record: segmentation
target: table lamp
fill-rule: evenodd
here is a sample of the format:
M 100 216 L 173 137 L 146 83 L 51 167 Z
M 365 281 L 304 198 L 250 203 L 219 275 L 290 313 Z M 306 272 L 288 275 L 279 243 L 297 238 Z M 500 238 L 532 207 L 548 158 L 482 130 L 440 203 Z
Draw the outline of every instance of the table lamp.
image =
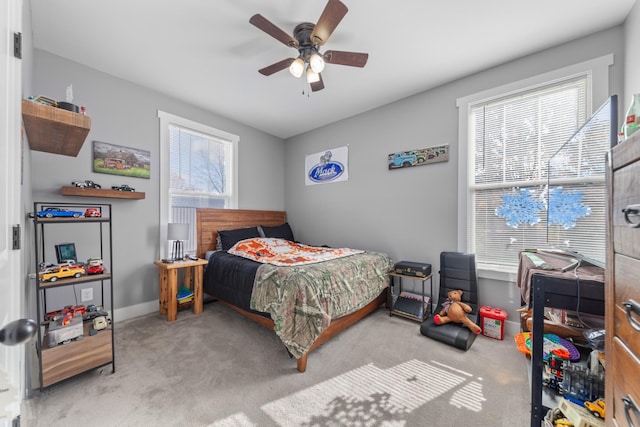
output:
M 184 258 L 183 249 L 183 242 L 189 238 L 189 224 L 173 223 L 168 223 L 168 240 L 174 240 L 171 260 L 179 260 Z

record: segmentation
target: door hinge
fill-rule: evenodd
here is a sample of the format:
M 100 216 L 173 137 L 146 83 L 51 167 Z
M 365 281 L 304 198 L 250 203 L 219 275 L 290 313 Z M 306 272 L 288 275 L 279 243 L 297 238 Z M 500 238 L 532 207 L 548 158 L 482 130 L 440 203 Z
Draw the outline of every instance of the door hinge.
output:
M 14 56 L 17 58 L 21 59 L 22 49 L 22 40 L 21 33 L 19 32 L 14 32 Z
M 21 228 L 19 224 L 18 225 L 14 225 L 12 228 L 12 243 L 13 241 L 12 248 L 14 250 L 18 250 L 20 249 L 21 231 L 20 233 Z

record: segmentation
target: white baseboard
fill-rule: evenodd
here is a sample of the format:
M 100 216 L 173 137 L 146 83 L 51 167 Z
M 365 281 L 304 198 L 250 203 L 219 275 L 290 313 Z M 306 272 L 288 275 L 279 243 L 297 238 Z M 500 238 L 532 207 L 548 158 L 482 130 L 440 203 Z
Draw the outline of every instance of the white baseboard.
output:
M 159 311 L 158 300 L 147 302 L 125 307 L 114 310 L 114 315 L 113 317 L 117 323 L 118 322 L 123 321 L 142 316 L 155 312 Z
M 521 326 L 519 322 L 511 321 L 505 321 L 505 330 L 504 332 L 505 336 L 510 336 L 512 337 L 521 332 L 520 327 L 521 329 Z

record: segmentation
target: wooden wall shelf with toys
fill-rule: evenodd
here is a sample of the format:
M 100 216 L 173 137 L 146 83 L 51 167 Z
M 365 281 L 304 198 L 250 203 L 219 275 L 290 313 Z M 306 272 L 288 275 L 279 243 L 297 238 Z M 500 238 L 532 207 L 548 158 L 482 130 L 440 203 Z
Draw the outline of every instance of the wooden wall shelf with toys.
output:
M 126 199 L 145 199 L 146 196 L 144 192 L 128 191 L 122 191 L 110 189 L 102 189 L 71 186 L 63 186 L 60 191 L 62 195 L 69 196 L 94 197 Z
M 24 126 L 31 150 L 76 157 L 82 147 L 91 127 L 91 118 L 85 115 L 29 100 L 22 100 L 22 113 Z

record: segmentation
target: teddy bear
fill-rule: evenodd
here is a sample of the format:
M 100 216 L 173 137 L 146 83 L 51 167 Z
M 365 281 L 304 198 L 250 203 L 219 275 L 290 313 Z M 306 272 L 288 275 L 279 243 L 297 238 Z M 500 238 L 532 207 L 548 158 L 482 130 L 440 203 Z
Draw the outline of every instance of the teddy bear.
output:
M 481 332 L 481 328 L 467 317 L 467 313 L 471 313 L 472 309 L 469 305 L 461 301 L 463 290 L 452 290 L 447 293 L 448 298 L 443 304 L 442 310 L 434 316 L 434 321 L 437 326 L 451 322 L 461 323 L 471 330 L 473 333 L 478 334 Z

